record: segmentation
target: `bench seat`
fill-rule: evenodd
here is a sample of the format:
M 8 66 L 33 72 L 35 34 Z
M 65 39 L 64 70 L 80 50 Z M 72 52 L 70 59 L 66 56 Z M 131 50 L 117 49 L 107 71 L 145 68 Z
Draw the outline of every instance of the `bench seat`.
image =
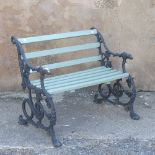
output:
M 47 78 L 44 81 L 45 87 L 48 92 L 48 93 L 52 94 L 61 93 L 59 92 L 69 91 L 85 87 L 96 85 L 102 83 L 108 83 L 115 80 L 128 77 L 129 75 L 128 73 L 124 73 L 121 71 L 116 70 L 109 68 L 108 68 L 101 66 L 102 67 L 97 67 L 92 69 L 88 69 L 83 71 L 80 71 L 63 75 Z M 32 80 L 31 83 L 35 86 L 41 88 L 40 81 L 41 80 Z

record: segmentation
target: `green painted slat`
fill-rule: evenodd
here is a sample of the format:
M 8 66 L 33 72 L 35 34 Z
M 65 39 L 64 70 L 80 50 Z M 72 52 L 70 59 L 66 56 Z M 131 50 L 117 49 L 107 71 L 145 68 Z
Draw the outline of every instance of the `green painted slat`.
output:
M 72 76 L 76 76 L 78 73 L 78 75 L 81 74 L 86 74 L 93 71 L 99 71 L 97 70 L 101 71 L 107 68 L 103 66 L 99 67 L 94 68 L 81 71 L 70 73 L 56 76 L 47 78 L 45 78 L 45 82 L 46 81 L 53 79 L 64 78 Z M 33 80 L 30 82 L 36 83 L 37 82 L 38 84 L 38 80 L 40 83 L 40 81 L 38 78 L 37 80 Z
M 78 81 L 84 79 L 91 78 L 97 76 L 102 76 L 103 74 L 107 75 L 114 72 L 119 72 L 115 70 L 111 70 L 107 69 L 107 70 L 97 72 L 93 72 L 86 74 L 81 74 L 83 75 L 79 74 L 78 76 L 78 74 L 75 76 L 71 76 L 67 78 L 63 78 L 61 77 L 56 79 L 52 79 L 44 82 L 45 84 L 45 86 L 49 86 L 54 85 L 54 86 L 58 84 L 62 84 L 63 85 L 65 83 L 69 83 L 73 81 Z M 40 86 L 40 82 L 36 82 L 38 83 L 31 83 L 38 86 Z
M 119 75 L 123 73 L 115 70 L 110 70 L 112 71 L 107 71 L 103 73 L 101 72 L 95 75 L 93 73 L 90 77 L 90 75 L 86 76 L 86 75 L 82 77 L 78 77 L 78 75 L 76 78 L 72 79 L 68 79 L 64 80 L 65 79 L 60 79 L 60 81 L 58 82 L 53 82 L 45 84 L 45 86 L 47 90 L 56 88 L 61 87 L 63 87 L 76 84 L 79 83 L 81 83 L 97 79 L 101 78 L 110 77 L 115 75 Z
M 84 58 L 78 59 L 67 61 L 57 63 L 45 65 L 42 67 L 45 67 L 46 69 L 46 67 L 50 69 L 55 69 L 65 67 L 74 66 L 72 65 L 77 65 L 85 63 L 93 62 L 101 60 L 101 56 L 99 55 L 100 56 L 95 56 Z
M 99 55 L 100 56 L 95 56 L 84 58 L 78 59 L 67 61 L 57 63 L 51 64 L 43 65 L 44 68 L 47 68 L 51 70 L 52 69 L 56 69 L 64 67 L 67 67 L 75 65 L 79 65 L 80 64 L 93 62 L 101 60 L 101 56 Z
M 77 79 L 73 79 L 72 81 L 72 79 L 64 81 L 65 82 L 55 83 L 56 84 L 53 83 L 45 85 L 47 90 L 50 89 L 58 88 L 59 87 L 63 87 L 76 84 L 79 83 L 81 83 L 89 81 L 93 81 L 93 80 L 102 78 L 109 77 L 122 74 L 122 72 L 114 70 L 109 71 L 111 72 L 107 72 L 107 74 L 103 73 L 105 74 L 97 74 L 96 76 L 92 75 L 93 76 L 88 76 L 80 78 L 77 77 Z
M 72 85 L 64 87 L 60 87 L 55 89 L 51 89 L 47 91 L 51 94 L 61 93 L 59 92 L 61 92 L 73 90 L 82 88 L 95 85 L 99 84 L 104 83 L 110 82 L 117 79 L 128 77 L 129 75 L 128 73 L 124 73 L 124 74 L 113 76 L 105 78 L 101 78 L 93 80 L 94 81 L 89 81 L 81 83 L 79 83 Z
M 82 71 L 80 71 L 72 73 L 61 75 L 53 77 L 47 78 L 43 81 L 46 83 L 48 83 L 52 81 L 50 80 L 55 81 L 57 81 L 61 78 L 65 79 L 69 79 L 72 78 L 77 77 L 77 74 L 80 78 L 80 76 L 89 75 L 93 73 L 94 74 L 96 74 L 98 72 L 104 72 L 108 70 L 111 70 L 111 68 L 107 68 L 102 66 L 103 67 L 92 68 L 94 69 L 89 69 Z M 38 84 L 39 83 L 40 85 L 40 78 L 39 80 L 34 80 L 30 82 L 33 84 Z
M 56 34 L 46 35 L 40 36 L 36 36 L 24 38 L 18 38 L 18 41 L 22 44 L 26 44 L 38 42 L 47 41 L 61 39 L 76 37 L 91 35 L 93 35 L 97 34 L 97 30 L 95 29 L 91 29 L 93 30 L 87 30 L 79 31 L 71 32 Z
M 30 59 L 40 57 L 47 56 L 52 55 L 50 56 L 58 54 L 63 54 L 67 53 L 76 52 L 81 50 L 85 50 L 92 49 L 100 47 L 100 43 L 96 42 L 97 43 L 90 43 L 73 46 L 70 46 L 61 48 L 49 49 L 50 50 L 37 51 L 24 54 L 26 55 L 27 59 Z
M 67 79 L 61 78 L 57 79 L 57 81 L 51 79 L 51 81 L 46 81 L 45 84 L 46 89 L 58 87 L 64 87 L 62 86 L 66 85 L 64 86 L 69 85 L 83 82 L 84 81 L 95 80 L 96 78 L 100 78 L 111 77 L 111 76 L 123 74 L 121 71 L 113 70 L 106 70 L 108 71 L 98 73 L 96 74 L 93 73 L 89 75 L 84 75 L 79 77 L 78 74 L 76 77 Z M 37 84 L 33 84 L 40 87 L 40 83 L 35 83 Z

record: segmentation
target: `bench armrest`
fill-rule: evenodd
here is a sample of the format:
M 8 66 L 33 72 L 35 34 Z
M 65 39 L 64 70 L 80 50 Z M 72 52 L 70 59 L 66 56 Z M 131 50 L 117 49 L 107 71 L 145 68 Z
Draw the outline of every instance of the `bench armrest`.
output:
M 45 75 L 48 75 L 50 72 L 51 71 L 47 68 L 41 67 L 43 66 L 37 67 L 35 67 L 27 63 L 26 65 L 29 71 L 30 70 L 35 71 L 40 74 L 40 82 L 41 88 L 45 91 L 46 91 L 45 88 L 44 83 Z
M 111 51 L 107 50 L 109 51 L 105 51 L 107 52 L 103 53 L 104 58 L 105 56 L 105 60 L 106 58 L 108 62 L 110 57 L 110 56 L 117 57 L 119 57 L 123 59 L 122 62 L 122 69 L 125 74 L 126 70 L 125 66 L 127 59 L 132 60 L 133 60 L 133 56 L 129 53 L 125 52 L 119 53 L 115 53 Z
M 26 65 L 27 65 L 30 70 L 35 71 L 41 74 L 49 74 L 50 72 L 51 71 L 47 68 L 41 66 L 37 67 L 35 67 L 27 63 Z
M 132 60 L 133 58 L 133 56 L 129 53 L 125 52 L 119 53 L 115 53 L 111 51 L 106 51 L 104 54 L 105 57 L 110 57 L 112 55 L 114 57 L 120 57 L 124 60 L 126 61 L 128 59 Z
M 110 50 L 109 49 L 106 44 L 104 39 L 101 33 L 97 30 L 97 36 L 96 34 L 97 39 L 103 46 L 106 51 L 104 53 L 101 46 L 100 50 L 99 48 L 100 52 L 101 56 L 102 54 L 103 65 L 107 66 L 108 67 L 112 67 L 111 61 L 109 61 L 110 56 L 117 57 L 119 57 L 123 59 L 122 64 L 122 69 L 125 74 L 126 70 L 125 68 L 126 60 L 128 59 L 132 60 L 133 59 L 132 55 L 126 52 L 119 53 L 115 53 Z

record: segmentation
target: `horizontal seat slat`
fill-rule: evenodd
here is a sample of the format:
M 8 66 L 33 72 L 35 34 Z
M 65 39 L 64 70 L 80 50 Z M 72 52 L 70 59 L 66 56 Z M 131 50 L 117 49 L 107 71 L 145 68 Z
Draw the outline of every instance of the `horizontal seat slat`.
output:
M 75 79 L 66 80 L 63 82 L 58 83 L 57 85 L 53 83 L 45 85 L 45 86 L 47 90 L 54 89 L 61 87 L 66 87 L 71 85 L 75 85 L 80 83 L 84 83 L 88 81 L 92 81 L 92 84 L 94 80 L 102 78 L 106 78 L 118 75 L 121 75 L 122 73 L 118 71 L 114 70 L 109 71 L 111 72 L 106 72 L 106 74 L 96 74 L 96 76 L 94 75 L 84 77 Z
M 87 78 L 94 76 L 99 76 L 105 74 L 111 73 L 117 70 L 112 70 L 112 72 L 110 68 L 105 68 L 104 70 L 100 70 L 88 72 L 84 74 L 80 74 L 79 72 L 79 74 L 71 75 L 67 77 L 68 76 L 64 77 L 59 76 L 56 78 L 50 78 L 45 81 L 45 85 L 50 85 L 54 84 L 55 86 L 55 83 L 60 83 L 58 84 L 62 83 L 65 83 L 69 81 L 69 82 L 72 81 L 76 81 L 80 79 L 86 78 L 89 77 Z M 40 86 L 40 80 L 36 80 L 38 81 L 36 82 L 31 81 L 32 84 Z
M 24 38 L 18 38 L 18 41 L 22 44 L 26 44 L 38 42 L 47 41 L 61 39 L 69 38 L 78 37 L 82 36 L 93 35 L 97 34 L 97 30 L 95 29 L 91 29 L 93 30 L 85 30 L 81 31 L 71 32 L 56 34 L 49 35 L 37 36 L 30 37 Z
M 90 86 L 96 85 L 102 83 L 110 83 L 111 81 L 127 77 L 130 75 L 127 73 L 123 73 L 122 71 L 118 71 L 110 68 L 106 68 L 102 66 L 103 67 L 98 67 L 91 69 L 89 69 L 82 71 L 72 73 L 63 75 L 61 75 L 54 77 L 45 79 L 44 84 L 45 82 L 45 87 L 48 92 L 52 94 L 55 93 L 63 92 L 64 91 L 68 91 L 85 87 Z M 41 88 L 40 84 L 40 80 L 34 80 L 30 82 L 37 87 Z
M 79 83 L 86 82 L 92 80 L 92 81 L 96 79 L 108 77 L 116 75 L 118 75 L 122 74 L 122 72 L 114 70 L 108 70 L 108 71 L 96 73 L 96 74 L 93 73 L 89 75 L 85 75 L 81 77 L 78 76 L 73 78 L 67 79 L 60 79 L 59 81 L 55 82 L 51 80 L 51 82 L 49 83 L 45 83 L 45 86 L 47 90 L 61 87 L 65 87 L 71 85 L 73 85 Z M 40 87 L 40 84 L 36 85 Z
M 121 74 L 117 75 L 104 78 L 96 78 L 96 79 L 92 81 L 93 80 L 88 81 L 80 82 L 82 83 L 77 83 L 73 85 L 68 85 L 63 87 L 53 88 L 55 89 L 50 89 L 47 91 L 51 94 L 54 94 L 62 92 L 67 91 L 78 89 L 90 86 L 93 86 L 98 84 L 110 82 L 117 79 L 128 77 L 129 74 L 127 73 L 123 73 L 125 74 Z
M 63 78 L 63 80 L 68 79 L 70 79 L 78 76 L 79 77 L 92 74 L 92 73 L 95 74 L 99 72 L 104 72 L 108 70 L 111 70 L 111 68 L 107 68 L 102 66 L 103 67 L 98 67 L 82 71 L 80 71 L 72 73 L 62 75 L 54 76 L 56 77 L 45 78 L 45 83 L 50 83 L 51 81 L 54 82 L 58 81 Z M 40 84 L 40 80 L 34 80 L 30 82 L 33 84 Z
M 51 49 L 47 50 L 40 51 L 30 52 L 25 54 L 28 60 L 29 59 L 40 57 L 47 56 L 51 55 L 50 56 L 58 54 L 63 54 L 67 53 L 76 52 L 81 50 L 85 50 L 92 49 L 100 47 L 100 43 L 96 42 L 97 43 L 90 43 L 84 44 L 73 46 L 71 46 L 60 48 Z

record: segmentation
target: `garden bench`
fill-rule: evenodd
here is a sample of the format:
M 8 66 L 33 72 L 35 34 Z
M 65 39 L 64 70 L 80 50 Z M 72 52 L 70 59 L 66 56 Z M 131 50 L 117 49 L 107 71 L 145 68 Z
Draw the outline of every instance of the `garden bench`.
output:
M 95 28 L 91 28 L 91 29 L 74 32 L 63 33 L 57 34 L 38 36 L 34 36 L 25 38 L 17 38 L 13 36 L 11 38 L 12 43 L 16 45 L 18 54 L 19 66 L 21 74 L 22 80 L 22 85 L 23 89 L 27 89 L 29 94 L 28 98 L 23 101 L 22 107 L 25 118 L 21 115 L 19 117 L 19 123 L 23 125 L 30 123 L 37 127 L 44 129 L 50 133 L 52 141 L 54 146 L 57 147 L 61 146 L 61 144 L 57 139 L 55 135 L 54 126 L 56 123 L 56 114 L 54 104 L 52 99 L 52 95 L 58 93 L 69 91 L 85 87 L 98 85 L 98 90 L 94 97 L 94 102 L 99 103 L 105 100 L 110 102 L 114 104 L 118 104 L 123 105 L 130 111 L 130 115 L 132 119 L 138 120 L 140 118 L 139 115 L 134 112 L 134 103 L 136 95 L 136 90 L 134 80 L 132 76 L 126 71 L 125 66 L 127 59 L 134 59 L 131 55 L 125 52 L 119 53 L 114 52 L 110 51 L 106 45 L 103 37 L 99 31 Z M 94 37 L 96 41 L 92 42 L 86 42 L 86 38 L 84 41 L 85 43 L 57 48 L 41 50 L 39 51 L 27 52 L 23 46 L 28 44 L 44 42 L 65 39 L 69 42 L 68 38 L 81 38 L 84 37 Z M 85 56 L 81 58 L 75 59 L 59 62 L 49 63 L 45 65 L 39 66 L 34 66 L 29 62 L 33 59 L 40 58 L 44 58 L 57 55 L 62 56 L 71 53 L 77 53 L 81 51 L 85 51 L 96 49 L 98 54 L 94 56 Z M 88 68 L 84 70 L 68 73 L 61 75 L 52 76 L 50 72 L 56 69 L 64 68 L 77 65 L 91 63 L 95 62 L 99 62 L 99 66 L 92 65 L 94 68 Z M 117 70 L 113 69 L 111 60 L 111 56 L 116 57 L 122 58 L 122 71 Z M 31 80 L 29 76 L 36 73 L 39 73 L 40 77 L 39 79 Z M 42 121 L 46 117 L 49 121 L 49 125 L 45 125 Z M 125 95 L 130 99 L 126 101 L 120 99 Z M 32 96 L 33 91 L 36 95 L 35 102 Z M 51 112 L 44 110 L 48 108 Z M 30 110 L 28 113 L 28 106 Z

